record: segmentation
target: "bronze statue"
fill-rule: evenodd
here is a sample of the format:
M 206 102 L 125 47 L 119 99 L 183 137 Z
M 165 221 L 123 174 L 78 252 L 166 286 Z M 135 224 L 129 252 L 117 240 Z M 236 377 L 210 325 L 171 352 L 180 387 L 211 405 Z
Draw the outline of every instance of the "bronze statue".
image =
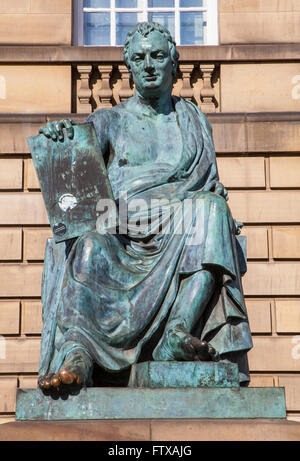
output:
M 51 327 L 45 326 L 43 331 L 39 375 L 39 386 L 44 389 L 74 384 L 91 386 L 94 365 L 115 377 L 135 363 L 147 360 L 163 361 L 228 360 L 239 365 L 240 385 L 247 385 L 249 378 L 247 351 L 253 346 L 243 296 L 236 244 L 236 226 L 226 202 L 229 194 L 219 180 L 210 124 L 204 115 L 193 103 L 171 95 L 173 81 L 177 71 L 178 52 L 169 32 L 156 23 L 140 23 L 128 34 L 124 49 L 124 59 L 135 84 L 135 96 L 112 108 L 98 110 L 89 116 L 88 120 L 93 122 L 101 147 L 115 200 L 119 203 L 120 194 L 126 193 L 129 223 L 125 232 L 110 233 L 93 230 L 63 244 L 66 248 L 60 267 L 61 287 L 50 291 L 52 266 L 55 249 L 53 244 L 46 255 L 43 282 L 43 314 L 44 322 L 51 317 Z M 71 138 L 73 130 L 71 121 L 48 123 L 40 132 L 55 141 L 61 139 L 66 131 Z M 171 214 L 164 220 L 163 199 L 171 205 Z M 146 213 L 135 205 L 139 200 L 147 204 Z M 50 305 L 53 292 L 57 298 L 55 313 Z M 169 232 L 163 232 L 163 224 L 167 220 Z M 176 227 L 184 222 L 183 230 L 176 233 Z

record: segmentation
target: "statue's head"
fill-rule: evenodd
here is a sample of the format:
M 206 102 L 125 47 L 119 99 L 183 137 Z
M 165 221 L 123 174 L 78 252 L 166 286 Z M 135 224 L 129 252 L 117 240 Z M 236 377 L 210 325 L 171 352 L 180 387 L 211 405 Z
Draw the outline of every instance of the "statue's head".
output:
M 137 89 L 142 96 L 159 96 L 160 92 L 171 91 L 173 81 L 177 71 L 177 64 L 179 56 L 174 42 L 169 31 L 159 24 L 151 22 L 143 22 L 137 24 L 132 31 L 128 32 L 124 47 L 124 61 L 131 74 Z

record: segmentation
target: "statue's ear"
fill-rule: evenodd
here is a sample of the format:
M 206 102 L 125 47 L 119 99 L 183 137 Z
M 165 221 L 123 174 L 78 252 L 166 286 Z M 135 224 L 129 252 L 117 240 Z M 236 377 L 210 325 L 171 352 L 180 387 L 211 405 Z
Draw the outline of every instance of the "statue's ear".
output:
M 174 43 L 170 44 L 169 45 L 170 54 L 172 62 L 172 69 L 173 79 L 176 79 L 177 75 L 178 63 L 179 57 L 179 53 L 178 53 L 174 44 Z
M 175 80 L 177 76 L 177 69 L 178 67 L 177 62 L 173 62 L 172 69 L 173 79 Z

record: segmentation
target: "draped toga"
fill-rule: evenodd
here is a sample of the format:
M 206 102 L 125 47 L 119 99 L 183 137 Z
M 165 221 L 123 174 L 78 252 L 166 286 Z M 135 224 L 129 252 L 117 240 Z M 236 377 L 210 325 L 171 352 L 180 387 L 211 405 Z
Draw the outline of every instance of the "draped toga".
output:
M 135 122 L 141 116 L 133 111 L 132 98 L 110 109 L 102 109 L 93 113 L 87 120 L 93 122 L 104 154 L 108 151 L 113 154 L 107 168 L 114 196 L 117 202 L 120 194 L 126 192 L 128 227 L 126 233 L 90 232 L 70 242 L 57 244 L 48 239 L 46 250 L 42 288 L 43 316 L 43 327 L 39 374 L 44 375 L 59 370 L 67 354 L 78 347 L 84 349 L 96 363 L 105 370 L 118 372 L 150 356 L 155 360 L 157 347 L 183 278 L 206 268 L 215 274 L 218 282 L 216 291 L 192 333 L 202 340 L 208 341 L 219 353 L 221 357 L 238 363 L 241 382 L 248 381 L 247 351 L 252 347 L 251 337 L 243 294 L 237 252 L 234 221 L 225 199 L 213 192 L 215 183 L 219 180 L 210 124 L 200 110 L 191 102 L 173 96 L 176 119 L 180 130 L 182 148 L 177 156 L 170 152 L 152 159 L 147 157 L 146 146 L 141 141 L 139 145 L 140 161 L 130 155 L 130 145 L 137 142 L 139 134 L 132 136 Z M 167 212 L 161 205 L 163 200 L 172 205 Z M 184 302 L 188 313 L 189 298 Z

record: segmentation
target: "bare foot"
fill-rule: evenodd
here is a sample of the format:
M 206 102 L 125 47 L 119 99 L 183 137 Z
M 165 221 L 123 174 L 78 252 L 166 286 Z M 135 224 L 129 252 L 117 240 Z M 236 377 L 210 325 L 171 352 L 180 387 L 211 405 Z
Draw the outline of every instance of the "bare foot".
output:
M 205 341 L 202 341 L 188 333 L 181 324 L 171 328 L 165 332 L 163 338 L 153 353 L 153 357 L 155 360 L 166 361 L 219 361 L 219 354 L 210 344 Z
M 40 388 L 46 389 L 50 389 L 52 387 L 57 388 L 63 384 L 69 385 L 74 384 L 80 385 L 82 382 L 81 378 L 75 372 L 62 368 L 60 371 L 54 374 L 50 374 L 43 376 L 39 376 L 38 380 L 38 384 Z
M 85 354 L 81 349 L 77 349 L 68 354 L 60 370 L 56 373 L 51 373 L 43 376 L 39 376 L 38 380 L 38 384 L 41 389 L 48 390 L 52 388 L 56 389 L 63 385 L 72 386 L 80 386 L 87 383 L 91 369 L 92 363 L 90 357 Z

